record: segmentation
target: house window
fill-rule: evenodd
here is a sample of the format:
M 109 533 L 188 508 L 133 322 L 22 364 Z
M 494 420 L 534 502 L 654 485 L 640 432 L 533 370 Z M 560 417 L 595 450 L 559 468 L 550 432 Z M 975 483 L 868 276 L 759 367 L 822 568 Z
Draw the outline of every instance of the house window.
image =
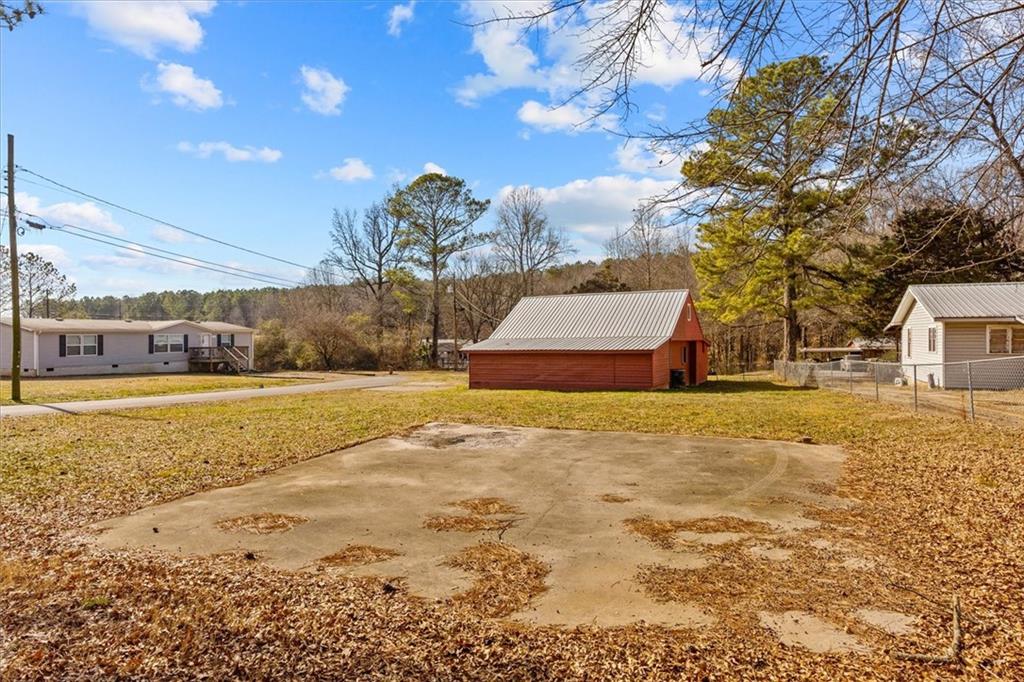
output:
M 66 356 L 97 355 L 97 335 L 66 335 Z
M 184 334 L 156 334 L 154 337 L 154 344 L 153 353 L 159 353 L 184 352 Z
M 936 352 L 936 327 L 928 327 L 928 352 Z
M 993 354 L 1024 353 L 1024 330 L 1020 329 L 1015 329 L 1009 326 L 987 326 L 987 353 Z
M 682 364 L 688 364 L 688 350 L 686 346 L 683 346 L 681 350 L 681 360 Z
M 686 309 L 686 318 L 689 322 L 692 318 L 692 307 L 688 302 Z
M 905 348 L 906 346 L 906 351 L 905 355 L 908 359 L 912 357 L 912 330 L 908 328 L 906 331 L 906 341 Z

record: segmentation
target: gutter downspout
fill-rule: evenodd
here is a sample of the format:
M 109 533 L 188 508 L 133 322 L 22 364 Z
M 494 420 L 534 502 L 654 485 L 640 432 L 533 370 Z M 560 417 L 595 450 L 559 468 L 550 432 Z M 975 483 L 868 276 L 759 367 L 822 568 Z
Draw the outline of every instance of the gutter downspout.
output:
M 34 376 L 39 377 L 39 331 L 33 331 L 33 362 Z

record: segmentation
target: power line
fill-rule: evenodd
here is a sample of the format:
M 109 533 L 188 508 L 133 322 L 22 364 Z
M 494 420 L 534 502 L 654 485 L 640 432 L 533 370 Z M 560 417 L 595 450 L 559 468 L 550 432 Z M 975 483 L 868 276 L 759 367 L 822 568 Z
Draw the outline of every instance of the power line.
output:
M 120 242 L 170 255 L 188 259 L 194 261 L 251 275 L 262 278 L 278 280 L 289 285 L 302 286 L 301 282 L 269 274 L 245 269 L 239 267 L 207 260 L 144 243 L 134 241 L 76 225 L 67 223 L 57 226 L 51 225 L 39 216 L 19 210 L 21 214 L 33 217 L 44 222 L 49 229 L 55 229 L 70 228 Z
M 131 214 L 172 228 L 203 239 L 255 255 L 311 271 L 315 271 L 321 268 L 312 267 L 291 261 L 258 251 L 204 234 L 152 216 L 125 206 L 102 198 L 67 185 L 19 165 L 15 168 L 77 195 L 103 204 Z
M 211 271 L 244 279 L 255 281 L 273 286 L 280 287 L 282 283 L 250 275 L 245 275 L 214 267 L 199 264 L 190 261 L 138 250 L 130 249 L 132 251 L 141 255 L 157 258 L 186 265 L 192 267 Z M 51 226 L 49 228 L 63 233 L 72 236 L 124 249 L 125 247 L 117 242 L 68 231 Z

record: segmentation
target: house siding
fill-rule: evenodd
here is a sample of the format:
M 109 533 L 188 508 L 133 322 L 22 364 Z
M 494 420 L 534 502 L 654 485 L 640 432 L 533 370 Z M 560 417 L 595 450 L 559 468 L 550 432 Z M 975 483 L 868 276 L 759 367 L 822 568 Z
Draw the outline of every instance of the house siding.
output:
M 35 345 L 33 331 L 21 330 L 21 363 L 22 369 L 21 374 L 27 376 L 35 376 Z M 11 369 L 13 334 L 13 327 L 6 325 L 0 325 L 0 374 L 7 376 L 11 374 Z
M 1004 327 L 1004 323 L 964 322 L 950 322 L 943 323 L 945 343 L 945 363 L 962 363 L 967 361 L 1015 358 L 1023 358 L 1019 361 L 1001 362 L 987 362 L 972 364 L 970 382 L 975 389 L 1002 389 L 1021 388 L 1021 374 L 1024 370 L 1024 355 L 993 354 L 987 353 L 987 328 L 993 323 Z M 968 386 L 967 365 L 954 365 L 946 367 L 945 388 L 964 388 Z M 1009 324 L 1015 334 L 1024 334 L 1024 324 Z M 1007 371 L 1007 364 L 1014 364 L 1014 371 Z
M 902 359 L 904 375 L 911 381 L 914 375 L 913 365 L 917 365 L 917 378 L 919 382 L 927 382 L 930 374 L 938 387 L 944 385 L 942 368 L 944 342 L 943 325 L 935 320 L 922 306 L 915 302 L 905 320 L 901 331 Z M 935 352 L 928 351 L 928 331 L 934 327 L 936 336 Z M 908 330 L 911 334 L 912 344 L 907 344 Z

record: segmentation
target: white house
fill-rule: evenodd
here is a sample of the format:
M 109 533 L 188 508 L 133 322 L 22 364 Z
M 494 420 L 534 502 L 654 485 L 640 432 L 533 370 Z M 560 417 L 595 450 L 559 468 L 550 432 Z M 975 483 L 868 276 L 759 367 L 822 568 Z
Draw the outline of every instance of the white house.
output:
M 222 368 L 247 371 L 253 367 L 253 329 L 221 322 L 67 319 L 21 318 L 22 373 L 27 376 L 43 376 L 200 371 L 210 371 Z M 11 370 L 12 319 L 3 317 L 0 321 L 0 374 L 9 375 Z
M 1004 359 L 1004 362 L 971 362 L 971 380 L 974 387 L 995 389 L 1020 388 L 1024 379 L 1024 283 L 999 283 L 910 285 L 905 293 L 886 331 L 898 331 L 901 335 L 901 359 L 906 377 L 913 377 L 915 365 L 917 381 L 932 381 L 936 386 L 948 388 L 965 388 L 968 384 L 968 361 Z

